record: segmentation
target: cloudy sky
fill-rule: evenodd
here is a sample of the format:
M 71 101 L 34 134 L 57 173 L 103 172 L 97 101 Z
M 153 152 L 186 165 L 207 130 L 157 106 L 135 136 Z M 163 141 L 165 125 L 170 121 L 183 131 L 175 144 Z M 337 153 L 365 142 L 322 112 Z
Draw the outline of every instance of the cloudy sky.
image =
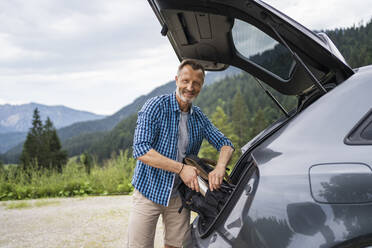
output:
M 110 115 L 131 102 L 137 97 L 173 79 L 178 61 L 167 39 L 160 35 L 160 26 L 146 0 L 126 0 L 32 0 L 28 1 L 14 0 L 0 0 L 0 104 L 19 104 L 33 102 L 49 105 L 62 105 L 81 110 L 85 110 L 100 114 Z M 372 17 L 371 0 L 311 0 L 267 0 L 267 2 L 309 28 L 318 30 L 359 25 L 362 21 L 367 22 Z

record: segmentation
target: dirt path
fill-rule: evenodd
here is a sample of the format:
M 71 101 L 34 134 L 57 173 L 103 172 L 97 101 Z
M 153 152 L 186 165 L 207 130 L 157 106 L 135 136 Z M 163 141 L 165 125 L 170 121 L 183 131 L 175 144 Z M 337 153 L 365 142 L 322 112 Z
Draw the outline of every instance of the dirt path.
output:
M 23 247 L 34 248 L 54 247 L 59 248 L 65 247 L 72 248 L 124 247 L 128 225 L 128 218 L 131 207 L 131 201 L 130 196 L 104 196 L 99 197 L 73 198 L 59 198 L 38 200 L 14 201 L 0 202 L 0 247 L 15 248 Z M 155 242 L 155 247 L 162 247 L 162 228 L 159 219 Z

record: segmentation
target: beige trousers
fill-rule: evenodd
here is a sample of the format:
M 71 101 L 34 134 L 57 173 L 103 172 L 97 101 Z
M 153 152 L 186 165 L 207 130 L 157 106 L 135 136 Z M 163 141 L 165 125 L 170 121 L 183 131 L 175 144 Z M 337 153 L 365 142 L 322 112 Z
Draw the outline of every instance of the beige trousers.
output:
M 128 231 L 128 248 L 150 248 L 154 247 L 154 240 L 156 227 L 159 216 L 162 215 L 164 230 L 164 244 L 176 247 L 181 247 L 184 236 L 190 224 L 190 213 L 187 209 L 183 209 L 181 213 L 177 213 L 182 204 L 181 198 L 179 196 L 171 198 L 168 207 L 155 203 L 143 196 L 136 188 L 132 197 L 132 211 L 129 218 Z

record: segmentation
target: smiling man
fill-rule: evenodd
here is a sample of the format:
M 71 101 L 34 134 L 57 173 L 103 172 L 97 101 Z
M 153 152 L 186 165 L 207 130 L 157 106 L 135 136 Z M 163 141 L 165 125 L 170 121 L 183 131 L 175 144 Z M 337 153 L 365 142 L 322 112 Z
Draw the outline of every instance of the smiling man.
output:
M 192 190 L 200 191 L 197 179 L 198 171 L 194 167 L 183 164 L 183 158 L 190 154 L 197 155 L 204 137 L 220 152 L 216 168 L 209 175 L 209 182 L 210 190 L 217 190 L 221 185 L 227 164 L 233 152 L 233 145 L 208 119 L 197 106 L 192 105 L 192 101 L 197 97 L 203 86 L 205 74 L 203 66 L 192 60 L 184 60 L 180 65 L 175 79 L 177 88 L 175 93 L 160 96 L 149 99 L 138 113 L 137 125 L 134 136 L 133 153 L 134 157 L 138 159 L 132 181 L 134 187 L 133 202 L 133 208 L 129 221 L 128 233 L 129 247 L 153 247 L 156 226 L 158 218 L 162 215 L 164 227 L 164 241 L 165 247 L 181 247 L 184 235 L 190 223 L 190 213 L 185 209 L 178 213 L 182 203 L 177 191 L 177 187 L 182 180 Z

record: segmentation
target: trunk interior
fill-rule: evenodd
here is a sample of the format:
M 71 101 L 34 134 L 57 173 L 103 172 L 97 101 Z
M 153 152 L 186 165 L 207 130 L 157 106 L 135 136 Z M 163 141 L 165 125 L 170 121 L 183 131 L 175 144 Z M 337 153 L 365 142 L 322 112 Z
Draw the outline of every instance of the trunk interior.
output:
M 250 177 L 256 169 L 251 157 L 250 158 L 250 153 L 245 153 L 237 163 L 232 171 L 230 175 L 231 182 L 227 183 L 225 179 L 223 184 L 227 184 L 230 190 L 222 192 L 224 190 L 222 189 L 218 191 L 211 192 L 208 190 L 205 197 L 201 196 L 203 201 L 207 203 L 199 205 L 199 209 L 193 211 L 197 212 L 199 217 L 198 222 L 198 230 L 201 236 L 207 236 L 210 232 L 220 221 L 226 217 L 228 212 L 234 207 L 234 202 L 236 202 L 248 181 Z M 215 202 L 218 201 L 218 204 Z

